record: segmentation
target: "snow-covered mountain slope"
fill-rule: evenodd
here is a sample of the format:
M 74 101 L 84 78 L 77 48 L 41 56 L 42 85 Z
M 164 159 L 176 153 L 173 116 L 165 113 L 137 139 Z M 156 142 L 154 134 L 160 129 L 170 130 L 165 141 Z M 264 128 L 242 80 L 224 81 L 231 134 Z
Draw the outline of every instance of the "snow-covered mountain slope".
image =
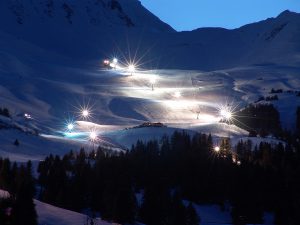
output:
M 271 89 L 282 89 L 283 93 L 277 93 L 278 100 L 272 102 L 279 110 L 283 127 L 290 129 L 295 129 L 296 107 L 300 105 L 300 99 L 297 95 L 300 89 L 299 69 L 291 67 L 261 66 L 247 67 L 207 72 L 179 70 L 160 70 L 138 71 L 131 76 L 127 71 L 119 70 L 114 71 L 102 70 L 93 67 L 86 69 L 72 68 L 68 66 L 60 66 L 44 63 L 39 73 L 28 68 L 21 76 L 10 72 L 10 64 L 2 65 L 2 71 L 7 71 L 0 74 L 0 97 L 1 107 L 9 107 L 13 116 L 13 120 L 1 117 L 5 123 L 12 124 L 24 130 L 33 128 L 45 135 L 39 136 L 26 134 L 18 129 L 0 129 L 0 156 L 21 162 L 32 160 L 35 165 L 50 153 L 60 155 L 64 155 L 72 149 L 79 150 L 82 146 L 87 150 L 91 150 L 95 147 L 89 140 L 90 131 L 95 131 L 99 138 L 96 143 L 110 147 L 114 150 L 128 149 L 138 140 L 147 141 L 154 138 L 159 140 L 165 134 L 170 135 L 176 130 L 188 129 L 190 134 L 195 132 L 212 133 L 217 144 L 219 137 L 231 136 L 233 146 L 241 138 L 248 136 L 248 132 L 231 125 L 219 123 L 220 117 L 219 106 L 230 104 L 237 110 L 250 103 L 257 102 L 259 98 L 270 96 Z M 89 106 L 92 114 L 89 122 L 81 121 L 79 108 L 84 106 Z M 169 127 L 149 127 L 126 129 L 140 124 L 147 121 L 156 122 L 161 122 Z M 32 119 L 28 121 L 23 121 L 16 116 L 26 112 L 31 115 Z M 67 132 L 66 127 L 68 121 L 73 121 L 75 127 L 73 132 Z M 156 81 L 152 92 L 150 82 L 154 77 Z M 14 145 L 16 138 L 20 143 L 19 147 Z M 272 140 L 259 139 L 255 143 Z
M 241 107 L 249 103 L 257 101 L 260 96 L 268 94 L 272 88 L 276 89 L 281 88 L 285 90 L 299 91 L 300 87 L 299 78 L 299 67 L 268 65 L 243 67 L 207 72 L 184 70 L 149 70 L 136 72 L 133 77 L 123 69 L 115 71 L 101 70 L 101 65 L 89 65 L 75 62 L 70 58 L 39 47 L 29 42 L 7 33 L 0 32 L 0 98 L 2 107 L 8 107 L 13 114 L 30 113 L 38 122 L 44 131 L 51 132 L 64 129 L 65 121 L 71 117 L 78 117 L 78 107 L 83 106 L 89 102 L 92 106 L 94 122 L 105 125 L 134 126 L 146 121 L 161 122 L 178 126 L 198 123 L 203 125 L 213 123 L 218 120 L 218 107 L 227 99 L 239 103 Z M 278 107 L 286 116 L 282 116 L 282 120 L 285 126 L 292 127 L 295 120 L 295 111 L 299 98 L 291 94 L 279 96 Z M 155 79 L 155 91 L 151 90 L 151 79 Z M 176 91 L 181 93 L 180 99 L 174 97 Z M 200 111 L 202 115 L 197 121 L 197 115 Z M 177 66 L 181 67 L 184 63 Z
M 300 47 L 300 14 L 286 11 L 275 18 L 271 18 L 260 22 L 247 25 L 237 29 L 231 30 L 220 28 L 202 28 L 189 32 L 182 32 L 174 34 L 167 34 L 165 39 L 162 40 L 163 45 L 167 47 L 163 48 L 169 55 L 167 60 L 169 60 L 168 65 L 177 66 L 187 69 L 195 68 L 209 70 L 221 69 L 235 67 L 243 65 L 265 64 L 295 65 L 299 65 Z
M 248 135 L 246 131 L 234 126 L 220 123 L 220 107 L 229 104 L 238 109 L 255 102 L 260 98 L 269 96 L 272 88 L 284 90 L 278 94 L 279 100 L 272 102 L 279 110 L 283 128 L 294 129 L 296 107 L 300 105 L 300 97 L 296 95 L 300 90 L 300 14 L 285 12 L 278 17 L 232 30 L 217 28 L 208 28 L 187 32 L 176 32 L 149 12 L 136 0 L 89 0 L 85 1 L 57 0 L 1 0 L 0 5 L 0 107 L 7 107 L 12 115 L 12 119 L 0 117 L 0 157 L 9 157 L 12 161 L 24 162 L 32 159 L 34 168 L 47 155 L 51 154 L 63 155 L 72 149 L 77 150 L 83 147 L 89 151 L 99 144 L 108 146 L 115 150 L 127 149 L 139 139 L 144 141 L 170 134 L 176 130 L 186 129 L 191 135 L 195 132 L 212 133 L 215 142 L 225 136 L 233 137 L 233 144 Z M 40 224 L 81 224 L 85 222 L 85 216 L 36 201 Z M 118 56 L 121 68 L 117 70 L 108 70 L 101 68 L 102 58 Z M 147 121 L 154 122 L 161 122 L 168 127 L 153 127 L 131 128 Z M 141 65 L 132 76 L 126 69 L 128 61 Z M 92 117 L 85 122 L 80 115 L 82 108 L 89 108 Z M 209 214 L 214 210 L 209 207 L 205 218 L 210 224 L 215 213 Z M 31 115 L 31 120 L 23 121 L 17 116 L 26 113 Z M 74 130 L 70 133 L 66 128 L 68 122 L 74 122 Z M 92 142 L 89 135 L 94 131 L 98 138 Z M 23 131 L 39 131 L 40 136 L 29 134 Z M 218 222 L 227 222 L 228 215 L 223 214 L 224 220 Z M 255 144 L 266 139 L 255 139 Z M 13 145 L 17 138 L 20 145 Z
M 238 29 L 230 30 L 219 28 L 203 28 L 188 32 L 175 32 L 169 25 L 165 24 L 143 7 L 138 0 L 93 0 L 83 1 L 37 0 L 26 0 L 20 1 L 2 0 L 0 4 L 0 31 L 13 35 L 19 41 L 25 41 L 46 50 L 51 54 L 55 53 L 67 57 L 71 57 L 73 62 L 82 62 L 96 64 L 101 59 L 115 55 L 132 60 L 142 58 L 141 62 L 145 66 L 155 68 L 198 69 L 211 70 L 229 68 L 243 65 L 264 64 L 298 65 L 300 61 L 300 15 L 296 13 L 285 11 L 275 18 L 244 26 Z M 41 59 L 48 56 L 43 55 Z
M 169 32 L 174 31 L 170 26 L 164 23 L 142 6 L 140 2 L 136 0 L 98 0 L 76 1 L 64 0 L 66 1 L 56 0 L 24 0 L 20 1 L 16 0 L 3 0 L 1 3 L 1 9 L 3 14 L 4 12 L 8 20 L 2 25 L 8 25 L 8 21 L 12 23 L 9 25 L 15 25 L 14 29 L 21 29 L 21 26 L 17 27 L 16 24 L 23 25 L 27 28 L 34 26 L 39 26 L 39 28 L 50 26 L 56 26 L 52 28 L 67 28 L 67 24 L 72 25 L 81 29 L 87 29 L 87 25 L 102 29 L 106 27 L 115 27 L 119 28 L 124 27 L 131 27 L 140 28 L 157 32 Z M 9 30 L 13 30 L 14 28 L 5 27 Z M 35 34 L 40 33 L 36 31 Z
M 62 156 L 72 150 L 78 151 L 81 147 L 85 147 L 85 149 L 89 149 L 89 145 L 85 143 L 81 143 L 70 140 L 54 138 L 54 139 L 37 136 L 23 133 L 23 132 L 11 129 L 8 130 L 0 130 L 1 135 L 0 140 L 1 145 L 0 148 L 0 157 L 5 158 L 9 158 L 13 161 L 26 162 L 30 160 L 38 162 L 44 158 L 51 153 L 54 155 L 58 155 Z M 16 139 L 20 142 L 19 146 L 13 145 Z
M 158 35 L 162 33 L 175 32 L 170 26 L 164 23 L 143 7 L 139 1 L 135 0 L 98 0 L 76 1 L 70 0 L 66 1 L 56 0 L 28 0 L 18 1 L 4 0 L 0 2 L 0 31 L 11 34 L 21 40 L 27 41 L 49 51 L 64 55 L 70 56 L 74 59 L 86 61 L 93 59 L 102 58 L 108 54 L 112 54 L 111 49 L 117 51 L 119 47 L 126 46 L 126 39 L 130 36 L 134 37 L 142 32 L 146 34 L 150 32 Z
M 300 14 L 285 12 L 276 18 L 245 26 L 235 30 L 212 28 L 201 29 L 190 32 L 175 32 L 142 7 L 138 1 L 91 1 L 66 1 L 73 10 L 72 23 L 66 18 L 60 1 L 25 1 L 1 1 L 0 17 L 5 16 L 0 22 L 0 106 L 9 108 L 14 117 L 19 114 L 29 113 L 34 119 L 34 127 L 46 135 L 42 142 L 56 142 L 40 154 L 37 145 L 21 159 L 27 159 L 27 154 L 38 160 L 49 152 L 57 153 L 58 136 L 62 136 L 66 130 L 66 123 L 71 120 L 80 121 L 79 108 L 91 106 L 92 123 L 88 125 L 77 122 L 76 129 L 81 129 L 79 137 L 70 135 L 66 141 L 68 146 L 61 152 L 69 151 L 69 140 L 73 149 L 79 149 L 91 130 L 96 129 L 108 142 L 116 140 L 114 147 L 129 147 L 140 137 L 148 140 L 151 136 L 151 129 L 123 130 L 147 121 L 164 123 L 169 127 L 164 131 L 169 134 L 174 128 L 194 130 L 221 136 L 246 136 L 247 132 L 232 126 L 227 127 L 219 124 L 219 107 L 227 102 L 234 104 L 239 108 L 256 101 L 262 96 L 267 96 L 272 88 L 285 90 L 274 103 L 280 112 L 282 124 L 286 128 L 294 128 L 296 106 L 300 105 L 300 98 L 294 93 L 300 90 L 298 56 Z M 103 56 L 119 55 L 121 70 L 102 70 L 100 64 Z M 6 137 L 19 136 L 8 131 L 4 131 L 3 146 L 9 146 L 1 152 L 6 156 L 11 150 L 13 140 Z M 134 59 L 139 60 L 140 68 L 132 76 L 126 70 L 127 61 Z M 85 8 L 90 8 L 102 10 L 98 15 L 102 22 L 93 24 Z M 142 70 L 148 65 L 178 68 L 175 70 Z M 209 72 L 198 70 L 182 70 L 179 68 L 214 68 Z M 131 26 L 123 22 L 125 14 L 136 24 Z M 17 21 L 16 8 L 22 12 L 22 22 Z M 28 146 L 33 146 L 35 141 L 28 137 Z M 164 128 L 156 134 L 163 135 Z M 152 61 L 147 61 L 149 57 L 153 56 Z M 154 79 L 154 91 L 151 87 Z M 229 69 L 214 69 L 228 67 Z M 24 7 L 15 7 L 20 4 Z M 47 7 L 52 8 L 50 13 Z

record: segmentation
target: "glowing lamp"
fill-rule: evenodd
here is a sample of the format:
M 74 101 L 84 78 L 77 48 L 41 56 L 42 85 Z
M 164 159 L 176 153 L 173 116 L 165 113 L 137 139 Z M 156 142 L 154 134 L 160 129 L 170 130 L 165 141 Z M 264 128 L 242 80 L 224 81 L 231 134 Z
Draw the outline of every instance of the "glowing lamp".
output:
M 95 141 L 97 137 L 97 134 L 94 132 L 90 132 L 89 136 L 91 141 Z
M 73 130 L 74 126 L 75 125 L 71 123 L 67 125 L 67 129 L 70 131 Z
M 221 151 L 220 150 L 220 148 L 221 147 L 218 146 L 214 147 L 214 151 L 217 152 Z
M 135 73 L 135 66 L 132 64 L 131 63 L 128 67 L 128 71 L 132 74 L 134 71 Z
M 82 111 L 82 116 L 85 118 L 89 116 L 89 111 L 85 109 L 85 110 Z

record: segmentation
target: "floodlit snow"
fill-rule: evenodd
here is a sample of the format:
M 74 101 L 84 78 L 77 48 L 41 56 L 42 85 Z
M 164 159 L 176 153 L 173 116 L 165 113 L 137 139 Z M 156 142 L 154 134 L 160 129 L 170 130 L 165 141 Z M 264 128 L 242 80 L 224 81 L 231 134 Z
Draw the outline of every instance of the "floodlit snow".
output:
M 20 151 L 9 151 L 14 146 L 1 145 L 2 156 L 10 156 L 16 159 L 41 159 L 44 155 L 55 152 L 62 147 L 56 147 L 60 142 L 71 143 L 72 149 L 78 149 L 84 144 L 90 147 L 90 130 L 95 131 L 98 138 L 94 145 L 103 144 L 120 149 L 127 149 L 139 139 L 145 139 L 142 137 L 155 137 L 159 139 L 165 133 L 169 134 L 177 128 L 210 133 L 217 137 L 222 137 L 226 136 L 239 138 L 247 136 L 247 132 L 232 125 L 218 123 L 223 116 L 227 119 L 235 115 L 228 111 L 220 115 L 219 106 L 228 102 L 233 102 L 239 109 L 255 101 L 262 95 L 269 95 L 270 89 L 280 87 L 286 90 L 296 91 L 300 86 L 300 82 L 295 75 L 295 71 L 284 68 L 274 76 L 272 68 L 266 68 L 263 76 L 260 68 L 252 67 L 216 72 L 210 72 L 175 70 L 153 70 L 140 71 L 134 76 L 126 76 L 126 72 L 119 71 L 95 70 L 91 69 L 79 70 L 74 69 L 69 72 L 70 68 L 60 67 L 59 73 L 70 74 L 72 79 L 56 76 L 41 79 L 35 76 L 34 72 L 29 74 L 27 79 L 13 85 L 0 76 L 5 85 L 0 87 L 3 91 L 0 97 L 2 104 L 12 109 L 14 114 L 25 111 L 31 114 L 34 120 L 24 122 L 23 127 L 34 125 L 43 134 L 43 138 L 51 142 L 59 141 L 46 151 L 41 151 L 37 145 L 32 150 Z M 279 100 L 274 102 L 281 114 L 282 123 L 286 126 L 294 126 L 296 106 L 300 104 L 300 98 L 294 93 L 284 93 L 278 94 Z M 86 121 L 78 119 L 73 122 L 75 128 L 66 130 L 65 118 L 76 117 L 78 110 L 86 101 L 92 105 L 93 116 Z M 143 130 L 135 129 L 123 130 L 148 121 L 164 123 L 169 128 L 160 129 L 159 135 L 152 135 L 153 130 L 148 128 Z M 26 92 L 28 85 L 32 86 L 35 91 L 27 94 L 27 98 L 20 97 Z M 152 92 L 149 81 L 152 77 L 156 78 L 155 88 Z M 10 144 L 19 136 L 12 132 Z M 42 84 L 47 88 L 47 93 L 38 88 Z M 70 147 L 59 152 L 60 155 L 70 150 Z M 181 97 L 177 97 L 173 94 L 180 90 Z M 27 143 L 26 139 L 21 142 L 19 149 L 23 148 L 22 143 Z M 4 134 L 9 131 L 0 131 Z M 12 88 L 17 84 L 17 89 Z M 15 93 L 11 97 L 9 93 Z M 32 137 L 37 140 L 40 137 Z M 284 71 L 289 71 L 286 75 Z M 30 110 L 27 105 L 31 105 Z M 81 80 L 82 75 L 85 79 Z
M 61 155 L 61 156 L 67 153 L 71 150 L 78 150 L 78 148 L 83 147 L 87 148 L 89 146 L 85 143 L 80 143 L 71 139 L 59 138 L 48 136 L 38 136 L 30 134 L 25 133 L 21 131 L 13 129 L 7 129 L 3 130 L 0 130 L 0 156 L 4 158 L 8 156 L 11 160 L 16 161 L 25 162 L 29 160 L 38 161 L 42 160 L 51 153 L 54 154 Z M 14 142 L 17 138 L 19 142 L 19 146 L 15 146 Z
M 34 119 L 23 123 L 23 128 L 34 125 L 42 133 L 45 140 L 54 143 L 45 149 L 35 145 L 32 149 L 27 147 L 22 151 L 15 151 L 23 148 L 34 139 L 38 139 L 42 137 L 34 137 L 21 140 L 21 145 L 17 148 L 11 144 L 20 134 L 11 131 L 9 144 L 2 145 L 0 150 L 3 157 L 10 157 L 16 160 L 25 161 L 29 159 L 39 160 L 49 153 L 63 154 L 71 149 L 76 150 L 83 146 L 88 149 L 92 149 L 89 135 L 91 130 L 95 131 L 98 138 L 94 145 L 101 144 L 116 148 L 120 150 L 130 148 L 138 139 L 147 140 L 154 138 L 160 139 L 165 133 L 170 134 L 177 128 L 210 133 L 217 137 L 232 137 L 234 142 L 240 138 L 247 136 L 247 132 L 234 126 L 220 123 L 220 105 L 231 102 L 237 105 L 237 109 L 255 101 L 262 95 L 269 95 L 271 88 L 281 88 L 296 91 L 300 86 L 300 82 L 295 75 L 295 71 L 285 68 L 273 75 L 273 68 L 266 68 L 263 76 L 260 68 L 250 67 L 212 73 L 197 71 L 171 70 L 140 71 L 137 75 L 128 77 L 121 71 L 86 70 L 82 71 L 72 70 L 72 80 L 61 78 L 55 82 L 48 78 L 41 80 L 33 75 L 29 82 L 36 85 L 34 86 L 35 92 L 29 95 L 34 99 L 38 98 L 38 104 L 31 103 L 30 98 L 21 98 L 29 83 L 25 80 L 17 84 L 19 88 L 13 90 L 10 83 L 0 88 L 7 90 L 0 98 L 4 105 L 11 109 L 16 114 L 20 111 L 25 111 L 30 113 Z M 280 110 L 282 123 L 286 126 L 294 126 L 296 106 L 300 104 L 300 98 L 294 93 L 285 93 L 278 94 L 279 100 L 272 103 Z M 78 109 L 86 100 L 93 106 L 93 117 L 86 121 L 79 120 L 73 121 L 74 127 L 73 131 L 66 130 L 65 115 L 77 115 Z M 158 128 L 159 132 L 155 131 L 156 135 L 152 135 L 154 129 L 149 128 L 124 130 L 148 121 L 161 122 L 168 126 L 167 128 Z M 154 77 L 158 80 L 154 92 L 149 85 L 149 78 Z M 40 83 L 47 86 L 47 92 L 37 88 Z M 178 98 L 173 94 L 180 90 L 182 96 Z M 47 106 L 47 110 L 41 113 L 42 105 Z M 65 147 L 61 143 L 71 143 L 71 147 Z M 68 68 L 63 68 L 64 73 L 68 73 Z M 78 78 L 84 74 L 84 81 Z M 10 98 L 9 93 L 17 93 Z M 0 131 L 5 136 L 8 131 Z M 48 92 L 55 98 L 49 97 Z M 32 104 L 29 111 L 28 104 Z M 251 80 L 247 79 L 251 76 Z

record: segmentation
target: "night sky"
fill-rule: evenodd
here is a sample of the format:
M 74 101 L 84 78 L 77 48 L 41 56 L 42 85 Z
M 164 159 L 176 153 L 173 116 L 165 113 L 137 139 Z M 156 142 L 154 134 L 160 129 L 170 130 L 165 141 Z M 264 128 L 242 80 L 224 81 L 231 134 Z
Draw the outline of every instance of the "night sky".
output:
M 165 22 L 171 25 L 175 29 L 179 31 L 186 30 L 191 30 L 202 27 L 222 27 L 231 29 L 239 27 L 246 24 L 259 21 L 271 17 L 275 17 L 284 10 L 288 10 L 296 12 L 300 12 L 300 0 L 190 0 L 186 1 L 180 0 L 140 0 L 145 7 Z

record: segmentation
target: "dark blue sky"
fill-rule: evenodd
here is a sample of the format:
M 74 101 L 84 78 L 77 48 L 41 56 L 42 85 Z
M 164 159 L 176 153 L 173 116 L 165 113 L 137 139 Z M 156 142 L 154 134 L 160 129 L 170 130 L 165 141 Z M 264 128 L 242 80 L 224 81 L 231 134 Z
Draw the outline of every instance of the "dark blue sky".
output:
M 236 28 L 249 23 L 259 21 L 271 17 L 275 17 L 281 12 L 288 9 L 295 12 L 300 12 L 300 0 L 184 0 L 140 0 L 145 7 L 165 22 L 169 24 L 178 31 L 186 30 L 190 30 L 202 27 L 213 27 Z

